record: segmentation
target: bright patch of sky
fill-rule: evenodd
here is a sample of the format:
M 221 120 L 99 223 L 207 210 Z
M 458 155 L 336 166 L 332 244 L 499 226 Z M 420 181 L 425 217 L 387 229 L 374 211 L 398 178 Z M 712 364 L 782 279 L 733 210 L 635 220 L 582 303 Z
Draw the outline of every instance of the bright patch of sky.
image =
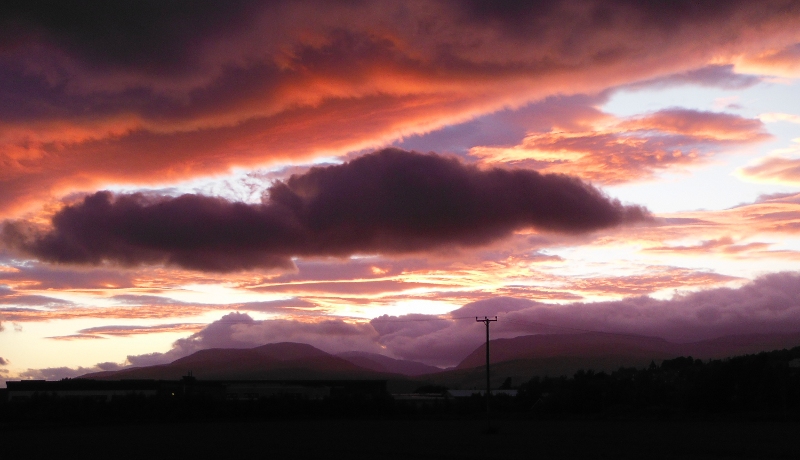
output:
M 265 168 L 246 169 L 238 168 L 233 168 L 229 174 L 202 177 L 175 183 L 170 183 L 169 187 L 145 187 L 125 185 L 110 185 L 104 189 L 117 193 L 133 193 L 145 191 L 162 195 L 177 196 L 184 194 L 198 194 L 218 197 L 233 201 L 255 204 L 260 203 L 265 192 L 277 180 L 282 180 L 295 173 L 317 165 L 325 165 L 342 163 L 342 159 L 334 157 L 324 157 L 314 159 L 306 163 L 281 163 Z
M 334 316 L 342 316 L 368 319 L 378 317 L 383 315 L 396 316 L 415 314 L 438 315 L 447 313 L 463 306 L 443 301 L 419 299 L 407 299 L 385 304 L 357 305 L 344 305 L 336 310 Z
M 744 181 L 735 175 L 737 170 L 775 151 L 792 146 L 794 138 L 800 137 L 800 125 L 784 121 L 766 122 L 766 130 L 774 136 L 773 140 L 760 144 L 747 146 L 736 151 L 716 155 L 706 164 L 687 171 L 679 171 L 662 174 L 659 179 L 650 182 L 625 184 L 606 188 L 610 194 L 624 201 L 646 205 L 652 212 L 663 213 L 703 209 L 708 210 L 726 209 L 743 203 L 754 202 L 760 195 L 793 192 L 798 188 L 783 185 L 758 183 Z M 730 113 L 749 118 L 757 118 L 766 113 L 784 113 L 796 115 L 800 113 L 800 84 L 796 81 L 783 81 L 779 83 L 764 82 L 745 89 L 731 90 L 690 86 L 682 86 L 664 89 L 623 90 L 615 93 L 601 109 L 619 117 L 630 117 L 669 108 L 679 108 Z
M 134 335 L 121 337 L 75 340 L 57 340 L 47 337 L 54 337 L 75 334 L 80 330 L 95 327 L 130 324 L 145 325 L 149 322 L 141 319 L 134 321 L 85 318 L 81 319 L 46 322 L 28 322 L 19 324 L 19 331 L 6 322 L 7 329 L 0 336 L 0 348 L 3 357 L 11 363 L 7 368 L 14 374 L 29 368 L 68 367 L 86 366 L 90 363 L 110 362 L 121 363 L 125 361 L 127 355 L 137 355 L 168 350 L 174 341 L 187 336 L 186 331 Z M 177 323 L 181 320 L 171 319 L 157 323 Z

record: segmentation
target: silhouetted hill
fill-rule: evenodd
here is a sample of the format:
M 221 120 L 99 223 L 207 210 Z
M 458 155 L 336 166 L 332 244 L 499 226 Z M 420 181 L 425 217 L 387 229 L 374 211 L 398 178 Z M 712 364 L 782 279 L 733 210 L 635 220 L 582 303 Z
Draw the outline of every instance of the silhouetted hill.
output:
M 590 333 L 534 335 L 492 340 L 490 346 L 492 363 L 518 360 L 569 357 L 581 359 L 595 359 L 618 357 L 614 362 L 629 362 L 628 366 L 635 365 L 657 359 L 663 359 L 672 357 L 674 345 L 661 338 L 620 335 L 590 332 Z M 455 369 L 468 369 L 485 365 L 485 346 L 481 345 L 457 365 Z
M 301 379 L 305 380 L 326 379 L 384 379 L 397 376 L 357 366 L 350 361 L 328 354 L 306 343 L 283 343 L 269 344 L 249 349 L 210 349 L 202 350 L 164 365 L 123 369 L 119 371 L 87 374 L 81 378 L 109 380 L 132 379 L 179 379 L 191 371 L 196 378 L 207 380 L 268 380 Z
M 358 366 L 380 372 L 386 372 L 400 374 L 410 376 L 415 376 L 437 372 L 442 369 L 414 361 L 394 359 L 383 355 L 371 353 L 355 351 L 351 351 L 337 354 L 336 356 L 343 358 Z
M 727 336 L 699 342 L 682 344 L 678 344 L 679 355 L 691 355 L 697 358 L 706 359 L 720 359 L 739 355 L 752 354 L 768 351 L 784 349 L 789 349 L 800 346 L 800 332 L 791 334 L 755 334 Z
M 701 359 L 716 359 L 779 349 L 789 349 L 800 345 L 800 334 L 770 335 L 765 334 L 730 336 L 700 342 L 676 344 L 659 338 L 589 332 L 591 333 L 535 335 L 492 340 L 490 345 L 492 372 L 492 385 L 496 387 L 509 377 L 514 382 L 526 381 L 534 376 L 571 376 L 580 369 L 609 372 L 624 367 L 645 368 L 652 361 L 658 362 L 682 356 L 691 356 Z M 479 388 L 485 386 L 485 345 L 480 345 L 454 369 L 424 376 L 433 382 L 453 388 Z

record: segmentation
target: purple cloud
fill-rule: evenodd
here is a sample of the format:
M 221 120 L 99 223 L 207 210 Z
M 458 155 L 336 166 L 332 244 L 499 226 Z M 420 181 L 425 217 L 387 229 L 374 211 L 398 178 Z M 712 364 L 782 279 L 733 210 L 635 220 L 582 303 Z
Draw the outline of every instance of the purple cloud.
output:
M 763 79 L 756 75 L 740 74 L 734 73 L 734 65 L 710 65 L 705 67 L 654 79 L 628 85 L 624 88 L 635 90 L 649 88 L 661 88 L 687 84 L 694 84 L 704 86 L 718 87 L 724 89 L 733 90 L 744 89 L 760 83 Z
M 442 367 L 455 365 L 484 342 L 484 326 L 474 321 L 475 316 L 498 316 L 499 321 L 492 326 L 492 338 L 507 338 L 537 334 L 556 334 L 595 331 L 658 337 L 674 343 L 690 343 L 730 336 L 791 334 L 800 332 L 800 273 L 784 272 L 764 276 L 739 288 L 717 288 L 676 296 L 669 300 L 657 300 L 644 296 L 609 302 L 554 305 L 523 299 L 500 297 L 469 303 L 445 316 L 419 314 L 377 317 L 368 323 L 349 323 L 339 319 L 310 322 L 287 320 L 256 320 L 244 313 L 230 313 L 189 337 L 176 341 L 168 352 L 128 356 L 128 364 L 135 366 L 164 364 L 206 348 L 250 348 L 268 343 L 287 342 L 307 343 L 329 353 L 353 351 L 375 353 Z M 97 371 L 98 366 L 74 371 L 65 368 L 32 370 L 19 375 L 29 378 L 48 378 L 52 376 L 74 376 Z M 736 352 L 736 340 L 730 342 L 731 353 Z M 719 353 L 725 354 L 725 345 L 721 342 Z
M 480 169 L 451 158 L 387 148 L 336 166 L 316 167 L 271 186 L 262 204 L 252 205 L 204 196 L 154 197 L 141 194 L 126 195 L 100 191 L 62 209 L 52 219 L 52 228 L 41 234 L 24 222 L 5 222 L 1 238 L 8 245 L 47 262 L 93 264 L 110 261 L 126 265 L 164 262 L 195 270 L 228 271 L 260 267 L 292 267 L 291 258 L 301 256 L 347 256 L 357 253 L 406 253 L 450 246 L 474 246 L 489 243 L 520 229 L 532 227 L 549 232 L 580 233 L 650 219 L 649 212 L 640 206 L 625 206 L 577 178 L 522 169 Z

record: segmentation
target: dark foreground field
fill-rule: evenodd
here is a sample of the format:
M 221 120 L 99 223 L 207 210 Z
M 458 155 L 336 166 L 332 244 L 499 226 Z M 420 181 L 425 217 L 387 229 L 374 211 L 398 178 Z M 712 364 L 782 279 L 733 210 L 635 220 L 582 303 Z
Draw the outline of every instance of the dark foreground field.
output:
M 729 459 L 749 458 L 800 459 L 800 424 L 779 422 L 671 421 L 554 421 L 509 420 L 497 421 L 497 434 L 484 434 L 485 424 L 477 420 L 444 421 L 378 420 L 258 421 L 257 422 L 197 422 L 104 426 L 21 428 L 0 432 L 3 458 L 71 457 L 116 459 L 187 458 L 269 458 L 418 459 L 480 459 L 625 458 L 648 459 Z

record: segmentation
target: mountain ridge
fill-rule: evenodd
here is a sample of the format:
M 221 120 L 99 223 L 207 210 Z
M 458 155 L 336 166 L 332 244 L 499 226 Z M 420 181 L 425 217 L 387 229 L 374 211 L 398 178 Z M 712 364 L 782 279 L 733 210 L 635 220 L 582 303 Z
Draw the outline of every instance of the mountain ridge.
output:
M 197 378 L 204 379 L 252 380 L 285 379 L 321 380 L 326 379 L 366 379 L 398 377 L 392 374 L 376 372 L 356 365 L 346 360 L 324 352 L 308 344 L 289 342 L 281 342 L 247 349 L 227 348 L 214 348 L 201 350 L 166 364 L 152 366 L 127 368 L 119 370 L 85 374 L 81 378 L 108 380 L 135 379 L 178 379 L 190 372 Z
M 332 355 L 305 343 L 281 342 L 245 349 L 214 348 L 201 350 L 166 364 L 85 374 L 81 378 L 105 380 L 138 379 L 179 379 L 190 371 L 199 379 L 236 380 L 268 380 L 385 379 L 404 380 L 410 384 L 409 378 L 455 387 L 476 387 L 485 383 L 485 345 L 480 345 L 454 368 L 443 370 L 414 361 L 401 360 L 371 353 L 353 351 Z M 536 375 L 545 376 L 571 375 L 581 369 L 610 372 L 622 367 L 644 367 L 651 363 L 683 356 L 705 359 L 716 359 L 800 346 L 800 333 L 778 335 L 770 334 L 737 335 L 690 343 L 673 343 L 661 338 L 596 332 L 572 334 L 543 334 L 491 340 L 493 386 L 511 377 L 516 382 L 527 380 Z

